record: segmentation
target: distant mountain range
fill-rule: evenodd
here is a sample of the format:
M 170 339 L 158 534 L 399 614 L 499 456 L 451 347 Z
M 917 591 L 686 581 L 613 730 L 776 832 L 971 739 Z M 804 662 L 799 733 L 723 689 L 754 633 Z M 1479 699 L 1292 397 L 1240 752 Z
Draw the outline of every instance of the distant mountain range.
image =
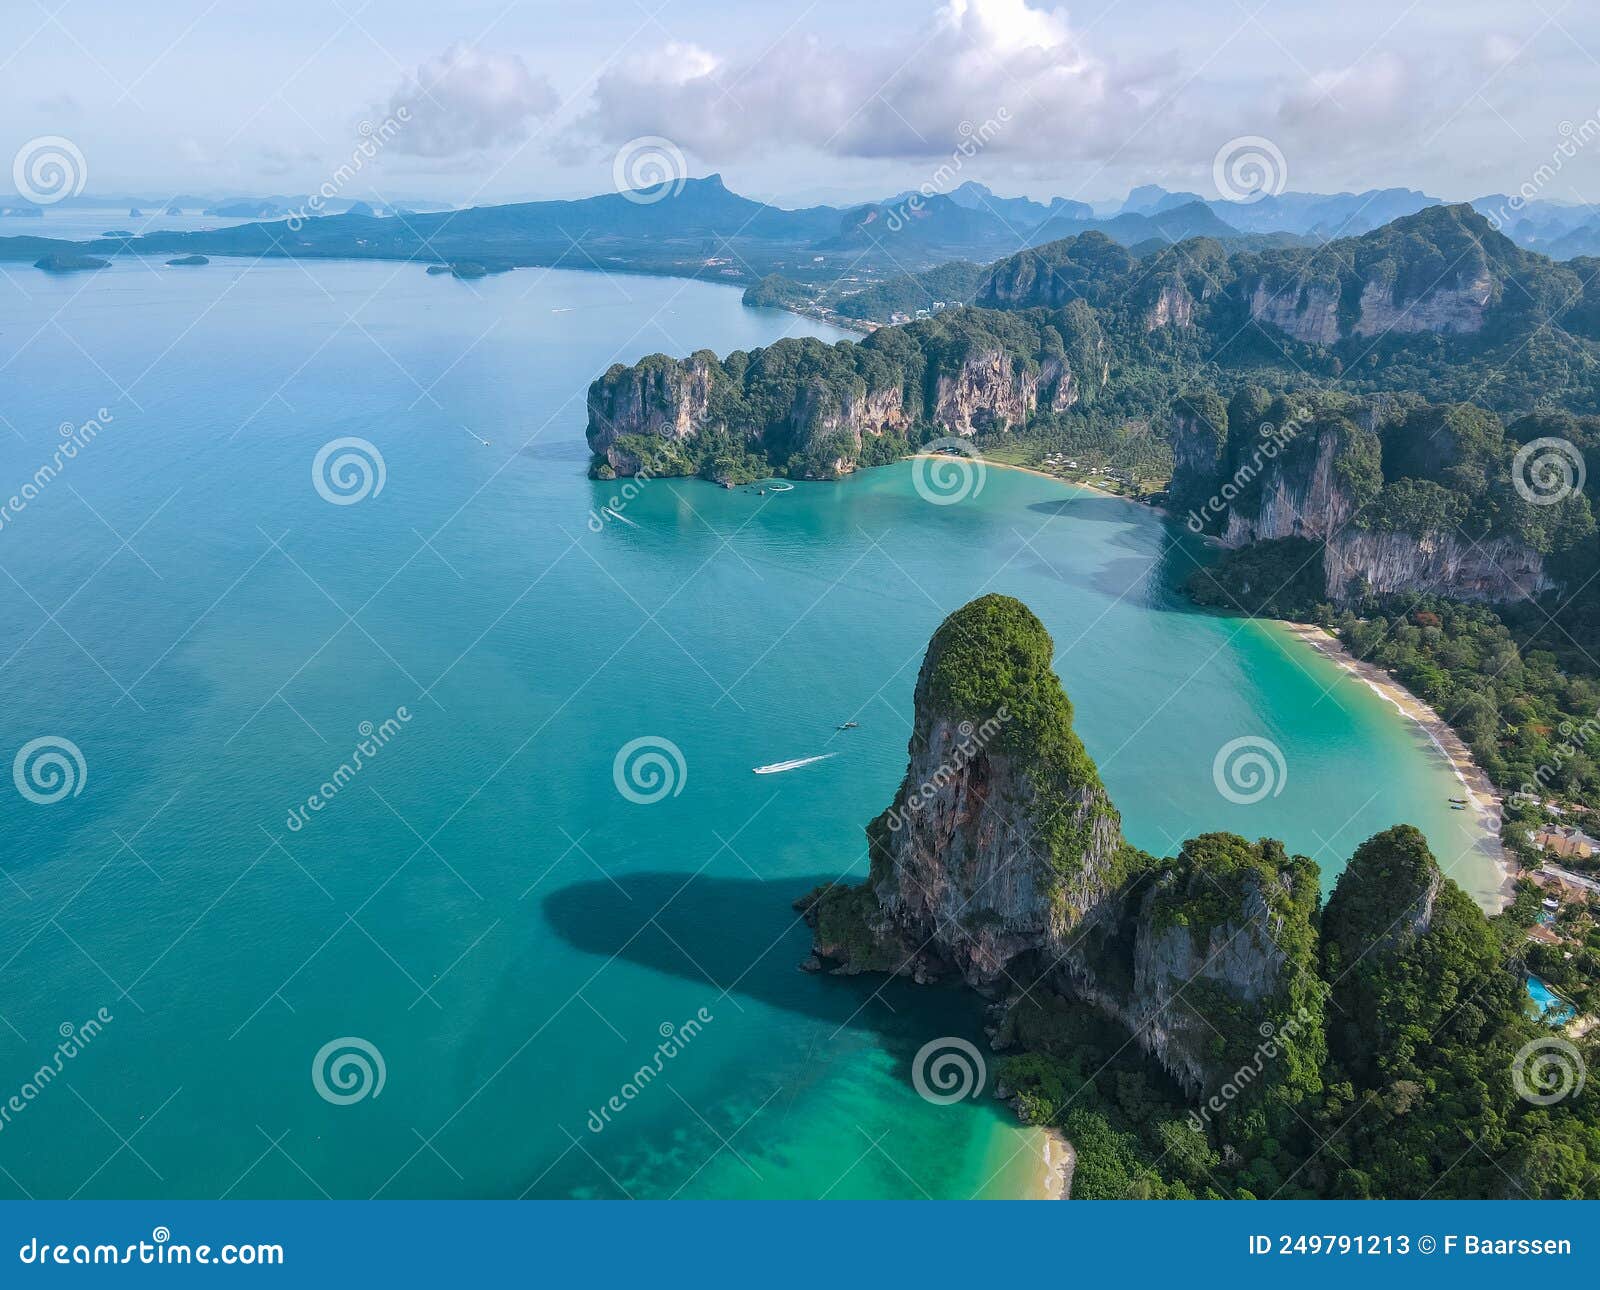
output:
M 114 199 L 148 211 L 181 210 L 251 220 L 234 228 L 153 233 L 76 243 L 40 237 L 0 238 L 0 260 L 37 260 L 49 255 L 186 254 L 418 260 L 438 264 L 468 262 L 491 269 L 543 265 L 659 273 L 752 283 L 774 276 L 796 287 L 842 294 L 956 262 L 987 264 L 1019 251 L 1094 232 L 1142 256 L 1190 238 L 1212 239 L 1233 249 L 1260 252 L 1312 246 L 1364 233 L 1443 202 L 1413 189 L 1386 189 L 1334 194 L 1285 193 L 1249 203 L 1214 201 L 1148 184 L 1135 189 L 1115 213 L 1099 219 L 1089 204 L 1059 197 L 1047 202 L 998 195 L 982 184 L 966 181 L 947 194 L 902 193 L 886 201 L 850 207 L 818 206 L 792 210 L 737 195 L 715 175 L 635 192 L 462 209 L 379 211 L 363 201 L 326 202 L 323 214 L 305 219 L 308 199 L 282 196 L 223 201 L 185 195 L 155 199 Z M 1589 208 L 1491 195 L 1471 203 L 1515 243 L 1558 259 L 1600 252 L 1600 216 Z

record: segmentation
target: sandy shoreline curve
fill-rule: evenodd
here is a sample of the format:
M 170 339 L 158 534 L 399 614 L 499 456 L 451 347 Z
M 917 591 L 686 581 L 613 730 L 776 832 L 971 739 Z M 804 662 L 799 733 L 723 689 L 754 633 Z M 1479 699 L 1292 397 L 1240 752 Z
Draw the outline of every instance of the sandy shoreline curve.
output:
M 981 455 L 978 459 L 985 468 L 1009 470 L 1032 475 L 1066 487 L 1079 489 L 1139 506 L 1158 514 L 1166 514 L 1163 508 L 1148 505 L 1135 498 L 1105 489 L 1086 482 L 1072 480 L 1037 468 L 1009 462 L 1002 462 Z M 918 451 L 910 456 L 912 460 L 923 458 L 936 460 L 943 459 L 966 460 L 959 457 L 952 458 L 951 454 L 931 453 Z
M 1074 1146 L 1058 1129 L 1047 1127 L 1043 1131 L 1044 1140 L 1042 1153 L 1045 1171 L 1042 1187 L 1044 1199 L 1070 1199 L 1072 1181 L 1076 1163 L 1076 1152 Z
M 1498 908 L 1488 912 L 1498 912 L 1510 903 L 1515 893 L 1516 876 L 1500 842 L 1501 798 L 1487 774 L 1481 769 L 1460 737 L 1440 715 L 1378 665 L 1354 657 L 1332 632 L 1314 625 L 1274 620 L 1278 627 L 1323 655 L 1365 684 L 1421 728 L 1463 785 L 1469 809 L 1476 817 L 1484 836 L 1475 851 L 1492 859 L 1498 879 Z

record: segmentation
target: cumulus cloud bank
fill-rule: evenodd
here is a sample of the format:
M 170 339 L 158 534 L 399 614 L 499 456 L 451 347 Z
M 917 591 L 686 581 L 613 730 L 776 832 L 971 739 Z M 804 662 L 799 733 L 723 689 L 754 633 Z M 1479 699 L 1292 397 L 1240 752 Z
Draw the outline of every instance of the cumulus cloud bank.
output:
M 457 43 L 406 75 L 380 113 L 395 118 L 403 108 L 411 115 L 389 146 L 392 151 L 433 159 L 449 159 L 523 141 L 533 120 L 553 112 L 560 100 L 548 78 L 532 73 L 519 55 L 480 51 Z
M 663 134 L 701 156 L 738 156 L 786 143 L 845 157 L 877 158 L 935 156 L 948 152 L 953 141 L 1004 110 L 1011 124 L 990 143 L 992 149 L 1079 158 L 1100 155 L 1124 143 L 1157 102 L 1156 87 L 1171 69 L 1119 70 L 1094 56 L 1059 9 L 1033 8 L 1024 0 L 947 0 L 927 28 L 888 48 L 851 48 L 796 34 L 751 58 L 724 58 L 695 45 L 673 44 L 613 66 L 598 79 L 590 125 L 608 141 L 644 134 Z

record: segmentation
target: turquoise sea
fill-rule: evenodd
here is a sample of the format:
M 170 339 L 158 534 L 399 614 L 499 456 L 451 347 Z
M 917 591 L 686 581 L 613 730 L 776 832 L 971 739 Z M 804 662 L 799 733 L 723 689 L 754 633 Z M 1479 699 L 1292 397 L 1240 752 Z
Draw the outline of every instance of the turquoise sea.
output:
M 1491 889 L 1449 771 L 1420 732 L 1369 690 L 1273 627 L 1195 614 L 1171 588 L 1197 554 L 1152 511 L 1019 472 L 988 469 L 978 493 L 946 507 L 923 500 L 910 463 L 778 494 L 655 480 L 605 514 L 619 487 L 586 480 L 584 389 L 596 373 L 649 352 L 747 347 L 823 327 L 741 307 L 737 290 L 679 281 L 531 270 L 466 284 L 390 264 L 219 263 L 193 271 L 122 261 L 100 274 L 55 279 L 22 267 L 0 274 L 0 499 L 21 489 L 69 438 L 86 443 L 0 524 L 0 750 L 6 762 L 39 738 L 63 757 L 36 780 L 0 793 L 0 1196 L 963 1196 L 1027 1194 L 1038 1187 L 1040 1140 L 989 1098 L 932 1106 L 912 1089 L 909 1059 L 929 1038 L 980 1035 L 979 1001 L 961 992 L 801 974 L 809 939 L 789 903 L 821 878 L 864 874 L 862 824 L 887 803 L 904 769 L 913 680 L 926 640 L 945 614 L 987 589 L 1022 596 L 1052 630 L 1080 729 L 1137 844 L 1161 852 L 1208 828 L 1278 836 L 1321 861 L 1327 883 L 1360 840 L 1402 819 L 1424 827 L 1445 865 L 1477 893 Z M 1229 802 L 1212 781 L 1217 750 L 1240 738 L 1271 741 L 1284 768 L 1260 802 Z M 382 456 L 361 501 L 331 505 L 313 481 L 320 449 L 356 437 Z M 752 775 L 756 765 L 836 754 L 786 774 Z M 620 792 L 617 756 L 630 743 L 644 759 Z M 327 463 L 357 493 L 360 472 Z

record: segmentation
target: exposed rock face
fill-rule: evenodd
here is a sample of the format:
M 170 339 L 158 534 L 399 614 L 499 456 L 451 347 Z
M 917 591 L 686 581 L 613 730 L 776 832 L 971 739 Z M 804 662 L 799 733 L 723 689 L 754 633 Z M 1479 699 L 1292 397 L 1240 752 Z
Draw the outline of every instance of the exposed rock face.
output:
M 1350 528 L 1341 532 L 1324 547 L 1324 563 L 1330 597 L 1337 602 L 1349 601 L 1363 583 L 1375 593 L 1420 592 L 1488 602 L 1500 602 L 1532 598 L 1557 585 L 1546 573 L 1542 556 L 1520 542 L 1504 537 L 1486 539 L 1474 544 L 1447 532 L 1411 533 Z
M 837 971 L 884 970 L 929 981 L 953 972 L 982 992 L 1006 994 L 1040 985 L 1093 1005 L 1126 1025 L 1138 1042 L 1194 1093 L 1214 1089 L 1238 1061 L 1232 1046 L 1219 1055 L 1215 1025 L 1190 997 L 1198 990 L 1252 1015 L 1278 1020 L 1310 943 L 1310 913 L 1316 902 L 1315 865 L 1285 856 L 1280 845 L 1211 834 L 1189 843 L 1177 861 L 1158 862 L 1128 846 L 1097 772 L 1071 727 L 1071 706 L 1051 668 L 1053 642 L 1021 602 L 991 594 L 947 618 L 931 643 L 917 682 L 908 772 L 892 805 L 868 827 L 872 877 L 860 888 L 825 887 L 798 904 L 815 930 L 814 955 Z M 1247 1049 L 1260 1040 L 1253 1023 L 1243 1037 Z
M 1513 538 L 1501 536 L 1473 541 L 1455 531 L 1430 529 L 1414 532 L 1392 527 L 1368 527 L 1367 513 L 1342 468 L 1343 455 L 1363 432 L 1347 419 L 1305 419 L 1274 456 L 1245 455 L 1239 445 L 1219 455 L 1214 452 L 1215 434 L 1191 409 L 1180 405 L 1174 416 L 1174 472 L 1171 495 L 1187 507 L 1208 492 L 1210 510 L 1190 511 L 1192 529 L 1203 519 L 1230 550 L 1291 537 L 1322 543 L 1322 566 L 1327 598 L 1336 605 L 1358 600 L 1365 594 L 1421 593 L 1488 602 L 1504 602 L 1532 598 L 1555 586 L 1538 551 Z M 1354 414 L 1370 420 L 1370 408 Z
M 1133 909 L 1126 938 L 1133 943 L 1131 991 L 1120 973 L 1094 973 L 1095 958 L 1073 978 L 1076 992 L 1125 1024 L 1140 1046 L 1156 1058 L 1192 1095 L 1210 1093 L 1230 1069 L 1216 1060 L 1216 1023 L 1205 1015 L 1207 1005 L 1198 1001 L 1209 990 L 1247 1008 L 1276 1028 L 1287 1019 L 1285 989 L 1291 976 L 1305 971 L 1307 963 L 1291 963 L 1290 946 L 1310 944 L 1303 935 L 1316 894 L 1315 870 L 1307 860 L 1291 860 L 1275 842 L 1251 843 L 1229 835 L 1211 834 L 1189 842 L 1175 864 L 1157 874 Z M 1225 893 L 1226 917 L 1209 924 L 1192 911 L 1218 892 Z
M 1444 281 L 1429 283 L 1422 290 L 1408 294 L 1397 290 L 1392 270 L 1377 272 L 1366 280 L 1301 283 L 1293 277 L 1283 281 L 1266 275 L 1256 281 L 1248 298 L 1251 319 L 1271 326 L 1304 343 L 1329 346 L 1351 337 L 1369 338 L 1389 333 L 1405 334 L 1426 333 L 1474 334 L 1482 329 L 1494 292 L 1493 278 L 1480 257 Z M 1341 314 L 1341 303 L 1347 293 L 1354 298 L 1354 308 L 1347 317 Z
M 979 987 L 993 987 L 1018 955 L 1034 951 L 1059 957 L 1073 928 L 1117 890 L 1125 850 L 1116 813 L 1071 725 L 1071 707 L 1050 667 L 1053 648 L 1047 632 L 1023 605 L 1006 597 L 986 596 L 949 617 L 931 642 L 915 689 L 915 720 L 907 774 L 892 806 L 869 827 L 874 891 L 887 918 L 927 955 Z M 1004 683 L 983 694 L 975 685 L 996 658 L 1010 663 Z
M 1078 384 L 1065 361 L 1051 361 L 1036 371 L 1022 370 L 1009 352 L 996 349 L 967 357 L 955 374 L 938 377 L 930 420 L 948 434 L 967 436 L 1006 427 L 1022 427 L 1042 404 L 1049 410 L 1062 411 L 1078 401 Z
M 1355 336 L 1368 337 L 1388 332 L 1411 333 L 1425 332 L 1474 333 L 1482 329 L 1485 309 L 1492 295 L 1492 281 L 1485 270 L 1470 278 L 1451 285 L 1436 285 L 1412 298 L 1396 300 L 1393 284 L 1383 279 L 1369 280 L 1363 287 L 1359 304 L 1359 317 L 1353 329 Z
M 1195 304 L 1194 298 L 1182 282 L 1174 282 L 1163 286 L 1154 303 L 1145 313 L 1145 331 L 1150 332 L 1166 327 L 1188 328 L 1193 323 Z
M 1308 430 L 1309 442 L 1303 438 L 1293 453 L 1272 459 L 1261 472 L 1258 504 L 1251 511 L 1230 508 L 1222 540 L 1226 546 L 1239 547 L 1255 542 L 1293 536 L 1325 539 L 1337 532 L 1350 520 L 1354 503 L 1336 475 L 1336 465 L 1342 434 L 1336 426 Z
M 638 459 L 617 444 L 623 435 L 650 435 L 677 442 L 696 435 L 707 421 L 714 356 L 700 353 L 679 362 L 657 354 L 630 368 L 618 363 L 591 385 L 588 395 L 588 441 L 592 451 L 605 457 L 617 475 L 632 475 L 638 468 Z
M 1329 345 L 1340 340 L 1338 309 L 1339 298 L 1338 289 L 1315 286 L 1303 289 L 1293 283 L 1275 290 L 1263 279 L 1257 282 L 1250 298 L 1250 315 L 1253 320 L 1271 325 L 1303 343 Z
M 768 453 L 779 462 L 817 441 L 843 433 L 859 453 L 866 438 L 908 431 L 919 418 L 906 404 L 906 389 L 898 373 L 884 365 L 874 371 L 873 379 L 831 384 L 802 375 L 791 380 L 789 404 L 768 421 L 731 423 L 716 412 L 718 382 L 731 381 L 714 355 L 703 351 L 681 361 L 655 354 L 633 366 L 615 365 L 589 388 L 587 438 L 592 451 L 618 476 L 637 474 L 641 467 L 639 455 L 625 441 L 632 436 L 654 437 L 670 444 L 687 444 L 707 430 L 725 431 L 754 450 Z M 1077 402 L 1083 390 L 1068 360 L 1057 356 L 1034 362 L 996 345 L 978 349 L 932 379 L 925 393 L 925 419 L 943 434 L 965 436 L 1022 427 L 1040 410 L 1063 411 Z M 847 473 L 855 467 L 855 457 L 844 453 L 831 460 L 831 474 Z

